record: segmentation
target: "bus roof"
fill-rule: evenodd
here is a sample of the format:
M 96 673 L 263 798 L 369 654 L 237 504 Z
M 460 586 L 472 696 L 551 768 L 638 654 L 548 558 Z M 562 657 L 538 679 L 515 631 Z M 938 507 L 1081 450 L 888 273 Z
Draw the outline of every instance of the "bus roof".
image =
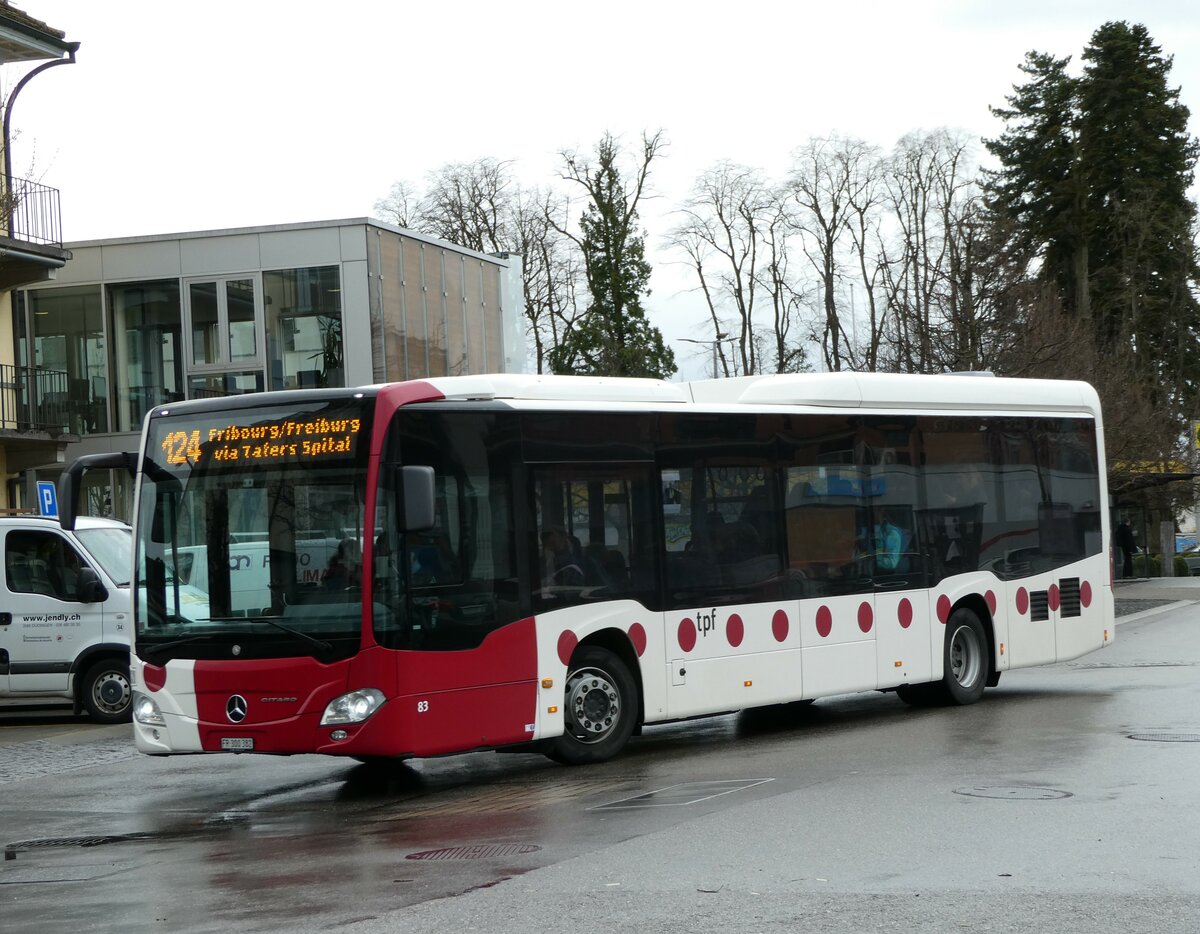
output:
M 1089 384 L 1080 381 L 1002 378 L 984 374 L 956 374 L 932 375 L 842 372 L 770 375 L 699 381 L 688 384 L 694 401 L 706 403 L 737 403 L 749 405 L 805 405 L 894 409 L 970 409 L 991 408 L 1011 410 L 1083 410 L 1097 414 L 1100 408 L 1097 394 Z
M 506 374 L 437 378 L 425 380 L 450 400 L 485 399 L 606 403 L 652 403 L 762 406 L 795 405 L 887 409 L 1000 409 L 1021 411 L 1080 410 L 1099 415 L 1099 399 L 1092 386 L 1080 381 L 1000 378 L 985 374 L 931 375 L 837 372 L 749 376 L 681 383 L 652 379 Z

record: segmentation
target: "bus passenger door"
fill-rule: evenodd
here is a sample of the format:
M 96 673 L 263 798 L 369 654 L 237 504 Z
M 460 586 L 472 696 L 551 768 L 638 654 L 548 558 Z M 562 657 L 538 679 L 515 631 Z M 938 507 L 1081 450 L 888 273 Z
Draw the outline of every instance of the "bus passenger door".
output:
M 798 602 L 789 587 L 782 546 L 783 533 L 776 472 L 768 465 L 751 463 L 695 464 L 660 470 L 665 538 L 665 573 L 666 591 L 663 636 L 667 653 L 668 715 L 672 718 L 792 701 L 802 696 Z

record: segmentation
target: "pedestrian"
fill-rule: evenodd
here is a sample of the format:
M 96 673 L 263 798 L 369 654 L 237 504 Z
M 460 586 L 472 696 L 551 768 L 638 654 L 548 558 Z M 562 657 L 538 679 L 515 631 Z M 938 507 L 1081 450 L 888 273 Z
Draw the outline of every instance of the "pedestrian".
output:
M 1133 555 L 1136 548 L 1133 531 L 1123 517 L 1117 527 L 1115 535 L 1115 545 L 1119 549 L 1122 569 L 1121 574 L 1122 578 L 1131 578 L 1133 574 Z

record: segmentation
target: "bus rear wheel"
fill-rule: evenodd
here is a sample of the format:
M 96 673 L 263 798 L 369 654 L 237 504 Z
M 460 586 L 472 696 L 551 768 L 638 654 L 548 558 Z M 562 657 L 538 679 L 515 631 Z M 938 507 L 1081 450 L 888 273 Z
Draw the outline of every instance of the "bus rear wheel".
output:
M 597 763 L 610 759 L 625 746 L 633 732 L 637 712 L 636 685 L 627 667 L 615 653 L 598 646 L 583 646 L 577 650 L 570 664 L 566 681 L 564 706 L 565 724 L 563 735 L 552 740 L 545 755 L 562 764 L 575 765 Z
M 939 691 L 945 704 L 964 705 L 974 703 L 982 696 L 990 669 L 990 655 L 985 629 L 977 615 L 969 608 L 961 607 L 952 613 L 948 621 L 944 651 L 944 672 Z

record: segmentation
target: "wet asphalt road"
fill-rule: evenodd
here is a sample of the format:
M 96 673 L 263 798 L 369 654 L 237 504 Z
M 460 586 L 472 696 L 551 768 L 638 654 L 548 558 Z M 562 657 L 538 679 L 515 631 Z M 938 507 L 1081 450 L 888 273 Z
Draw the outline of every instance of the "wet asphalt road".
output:
M 787 714 L 731 715 L 647 730 L 621 758 L 603 766 L 569 770 L 532 755 L 474 754 L 375 769 L 314 757 L 140 757 L 131 750 L 128 727 L 95 727 L 55 709 L 0 713 L 0 927 L 4 932 L 399 931 L 928 931 L 1195 932 L 1200 921 L 1200 605 L 1189 602 L 1122 622 L 1115 646 L 1065 665 L 1012 673 L 972 708 L 911 710 L 889 694 L 847 695 Z

